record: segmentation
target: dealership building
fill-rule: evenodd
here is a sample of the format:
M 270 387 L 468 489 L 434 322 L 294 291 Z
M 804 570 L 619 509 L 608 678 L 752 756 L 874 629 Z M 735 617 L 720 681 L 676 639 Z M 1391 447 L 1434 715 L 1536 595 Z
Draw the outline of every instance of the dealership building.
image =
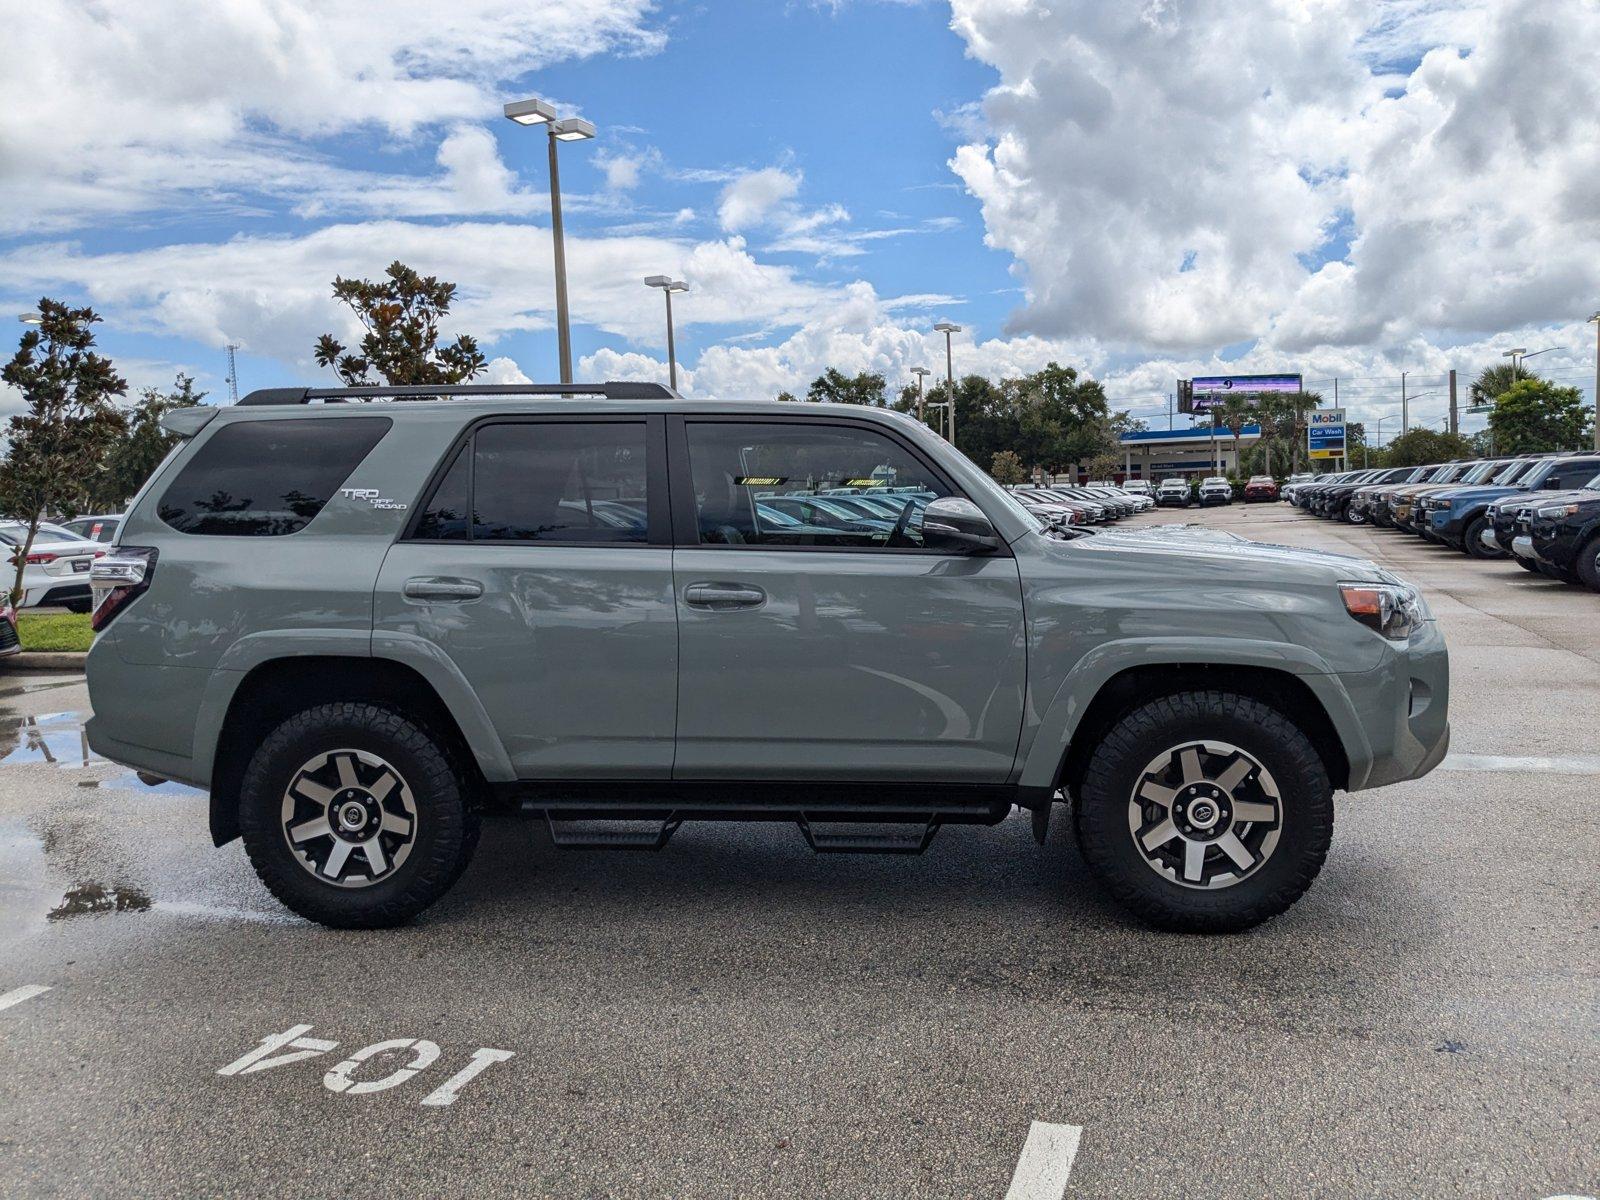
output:
M 1215 430 L 1206 425 L 1188 429 L 1146 430 L 1123 434 L 1120 438 L 1124 478 L 1156 482 L 1168 476 L 1195 476 L 1229 472 L 1237 469 L 1232 431 L 1224 427 Z M 1260 425 L 1251 424 L 1244 426 L 1238 442 L 1240 452 L 1246 451 L 1260 440 Z

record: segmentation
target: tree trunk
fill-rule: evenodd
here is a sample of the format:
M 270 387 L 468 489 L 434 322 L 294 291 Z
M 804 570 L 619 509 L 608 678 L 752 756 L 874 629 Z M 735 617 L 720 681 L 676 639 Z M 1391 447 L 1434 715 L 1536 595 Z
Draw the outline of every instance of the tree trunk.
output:
M 14 608 L 20 606 L 23 597 L 24 585 L 23 579 L 27 560 L 35 541 L 43 513 L 36 512 L 26 521 L 27 531 L 23 543 L 14 549 L 12 557 L 14 568 L 13 584 L 9 592 L 9 601 Z

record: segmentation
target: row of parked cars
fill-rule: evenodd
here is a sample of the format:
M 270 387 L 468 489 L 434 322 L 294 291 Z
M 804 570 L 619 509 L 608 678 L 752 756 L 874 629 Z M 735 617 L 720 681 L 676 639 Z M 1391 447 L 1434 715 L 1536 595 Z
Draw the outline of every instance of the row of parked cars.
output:
M 1421 466 L 1343 472 L 1285 486 L 1283 499 L 1317 516 L 1409 532 L 1480 559 L 1511 559 L 1524 569 L 1600 591 L 1600 452 L 1572 452 L 1459 461 Z
M 1149 485 L 1134 480 L 1125 486 L 1103 483 L 1075 486 L 1015 485 L 1010 490 L 1020 504 L 1049 527 L 1061 528 L 1112 523 L 1155 507 L 1156 502 L 1148 493 Z

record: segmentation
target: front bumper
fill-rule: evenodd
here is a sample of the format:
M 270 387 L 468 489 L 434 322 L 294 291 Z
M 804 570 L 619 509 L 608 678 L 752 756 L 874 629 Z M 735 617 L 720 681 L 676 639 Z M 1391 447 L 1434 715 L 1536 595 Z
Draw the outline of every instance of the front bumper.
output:
M 1448 717 L 1449 683 L 1448 651 L 1436 621 L 1431 620 L 1402 647 L 1394 650 L 1379 667 L 1371 671 L 1337 676 L 1349 700 L 1358 729 L 1352 734 L 1341 730 L 1351 768 L 1349 790 L 1358 791 L 1418 778 L 1435 768 L 1448 751 L 1450 734 Z

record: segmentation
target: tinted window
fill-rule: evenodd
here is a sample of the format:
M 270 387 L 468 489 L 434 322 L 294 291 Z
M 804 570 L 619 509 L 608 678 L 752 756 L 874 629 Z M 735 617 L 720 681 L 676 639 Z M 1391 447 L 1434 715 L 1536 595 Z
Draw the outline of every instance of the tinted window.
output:
M 1580 488 L 1591 479 L 1600 467 L 1600 459 L 1576 459 L 1568 461 L 1562 461 L 1552 474 L 1551 481 L 1547 481 L 1546 486 L 1557 487 L 1564 489 L 1575 489 Z
M 256 420 L 228 425 L 203 443 L 159 501 L 158 514 L 163 521 L 181 532 L 206 535 L 275 536 L 295 533 L 310 523 L 389 428 L 390 417 L 365 416 L 333 419 Z
M 646 500 L 646 426 L 641 422 L 536 422 L 491 424 L 478 429 L 447 472 L 419 520 L 415 536 L 427 539 L 535 542 L 646 542 L 648 531 Z
M 891 438 L 867 429 L 808 423 L 694 423 L 687 428 L 700 543 L 714 545 L 921 548 L 921 515 L 928 502 L 953 492 L 914 456 Z

